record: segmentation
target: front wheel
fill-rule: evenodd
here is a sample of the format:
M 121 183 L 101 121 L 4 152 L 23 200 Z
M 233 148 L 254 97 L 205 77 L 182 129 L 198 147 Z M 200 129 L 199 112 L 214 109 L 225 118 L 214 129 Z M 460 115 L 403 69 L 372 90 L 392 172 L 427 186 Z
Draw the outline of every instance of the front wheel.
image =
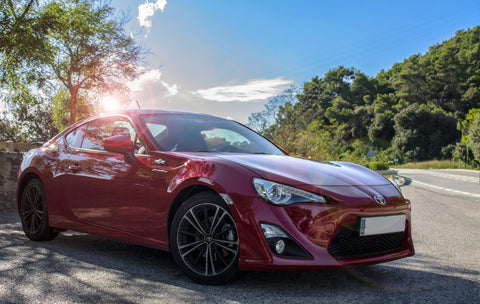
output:
M 235 277 L 238 272 L 239 240 L 236 226 L 227 206 L 217 194 L 209 192 L 205 192 L 193 196 L 184 203 L 175 214 L 170 231 L 170 247 L 175 261 L 186 275 L 195 282 L 212 285 L 223 284 Z
M 50 227 L 48 221 L 48 214 L 47 201 L 45 191 L 41 181 L 37 179 L 33 179 L 26 186 L 22 193 L 20 204 L 20 215 L 23 229 L 25 234 L 30 240 L 37 241 L 46 241 L 54 239 L 59 233 L 59 232 Z

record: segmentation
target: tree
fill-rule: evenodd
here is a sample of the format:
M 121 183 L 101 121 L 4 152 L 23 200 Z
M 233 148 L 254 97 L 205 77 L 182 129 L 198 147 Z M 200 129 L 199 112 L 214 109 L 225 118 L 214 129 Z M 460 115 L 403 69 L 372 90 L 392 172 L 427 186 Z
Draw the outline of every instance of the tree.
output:
M 50 42 L 51 52 L 46 68 L 70 93 L 70 122 L 77 121 L 77 112 L 78 98 L 81 93 L 90 97 L 94 94 L 98 96 L 112 92 L 116 92 L 120 96 L 129 91 L 125 84 L 125 80 L 132 79 L 138 75 L 136 64 L 140 60 L 141 52 L 132 38 L 128 36 L 123 28 L 123 20 L 114 19 L 113 8 L 107 5 L 96 5 L 89 1 L 76 0 L 71 2 L 61 1 L 53 1 L 42 8 L 42 15 L 47 19 L 56 18 L 56 23 L 47 36 Z
M 479 143 L 478 124 L 477 120 L 480 115 L 480 108 L 473 108 L 465 115 L 465 119 L 457 123 L 457 127 L 461 132 L 461 142 L 457 143 L 454 153 L 454 158 L 460 160 L 464 161 L 465 163 L 469 164 L 471 160 L 475 158 L 478 162 L 479 152 L 475 153 L 477 151 Z
M 50 105 L 48 101 L 44 100 L 43 101 L 33 105 L 15 104 L 10 104 L 8 114 L 4 113 L 3 117 L 0 120 L 0 141 L 31 142 L 44 142 L 59 132 L 53 125 L 50 113 Z
M 391 111 L 387 111 L 383 113 L 376 113 L 372 123 L 370 125 L 368 132 L 369 137 L 373 140 L 381 141 L 385 142 L 389 144 L 395 134 L 394 125 L 394 115 Z
M 69 104 L 70 104 L 71 96 L 69 91 L 65 89 L 61 89 L 51 100 L 51 115 L 52 123 L 54 127 L 61 131 L 70 125 Z M 81 119 L 89 116 L 95 113 L 95 108 L 93 104 L 88 102 L 87 98 L 84 96 L 78 96 L 77 99 L 77 119 Z
M 37 1 L 33 0 L 19 0 L 15 1 L 7 0 L 1 0 L 0 5 L 0 67 L 2 71 L 0 78 L 0 84 L 15 88 L 17 90 L 26 90 L 26 84 L 31 83 L 33 79 L 40 80 L 44 78 L 40 71 L 34 68 L 38 63 L 44 63 L 44 55 L 47 50 L 47 41 L 45 38 L 51 20 L 40 18 L 38 11 Z
M 480 162 L 480 112 L 477 112 L 477 116 L 476 117 L 473 121 L 470 127 L 469 132 L 470 144 L 470 148 L 472 151 L 477 162 Z
M 442 148 L 451 144 L 455 143 L 460 134 L 456 128 L 456 121 L 451 117 L 440 111 L 431 112 L 424 107 L 419 107 L 415 105 L 411 105 L 397 114 L 394 118 L 395 123 L 394 127 L 395 131 L 394 143 L 396 148 L 403 152 L 410 160 L 421 161 L 442 157 Z
M 276 96 L 269 98 L 265 105 L 265 109 L 260 112 L 255 112 L 251 114 L 248 118 L 248 126 L 253 129 L 260 133 L 264 133 L 268 127 L 269 127 L 274 123 L 278 113 L 280 107 L 285 105 L 288 101 L 289 103 L 294 104 L 298 101 L 296 95 L 299 89 L 297 86 L 293 85 L 291 87 L 285 90 Z
M 315 120 L 320 120 L 327 121 L 324 116 L 326 109 L 331 106 L 331 97 L 327 94 L 326 90 L 325 81 L 317 76 L 316 76 L 309 82 L 305 82 L 303 88 L 303 92 L 297 95 L 298 103 L 296 104 L 294 109 L 292 108 L 303 121 L 302 123 L 304 128 L 306 128 L 309 122 Z
M 28 105 L 18 104 L 14 110 L 15 123 L 18 127 L 21 135 L 21 140 L 27 142 L 43 142 L 51 138 L 58 133 L 58 129 L 54 125 L 50 114 L 51 112 L 51 106 L 49 102 L 45 100 L 34 105 Z
M 411 103 L 421 104 L 425 104 L 427 100 L 427 93 L 428 87 L 426 79 L 425 70 L 423 63 L 424 61 L 420 55 L 415 55 L 404 61 L 402 68 L 399 73 L 396 73 L 392 78 L 392 85 L 395 89 L 398 97 L 406 99 Z
M 2 117 L 1 119 L 0 117 L 0 141 L 4 142 L 5 141 L 16 141 L 20 138 L 19 133 L 18 126 L 12 124 L 11 120 L 7 119 L 6 117 Z
M 55 93 L 62 87 L 69 91 L 70 96 L 69 103 L 70 123 L 77 120 L 79 108 L 78 104 L 79 96 L 84 96 L 91 103 L 97 101 L 105 94 L 128 95 L 128 89 L 124 83 L 138 75 L 137 64 L 141 59 L 141 50 L 123 28 L 125 19 L 115 17 L 113 8 L 106 4 L 85 0 L 51 0 L 39 6 L 36 1 L 23 0 L 16 4 L 11 1 L 2 1 L 0 17 L 2 23 L 1 28 L 7 30 L 2 34 L 1 61 L 0 66 L 5 72 L 1 82 L 15 85 L 9 90 L 12 95 L 8 100 L 17 103 L 26 103 L 26 100 L 33 100 L 27 95 L 31 92 L 40 92 L 45 95 L 46 85 L 52 86 Z M 33 91 L 31 84 L 35 84 Z

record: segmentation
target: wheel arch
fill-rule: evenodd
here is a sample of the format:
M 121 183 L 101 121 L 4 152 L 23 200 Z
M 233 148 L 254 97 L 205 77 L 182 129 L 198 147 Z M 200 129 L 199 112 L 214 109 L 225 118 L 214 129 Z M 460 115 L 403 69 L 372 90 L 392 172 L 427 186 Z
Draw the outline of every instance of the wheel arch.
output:
M 170 235 L 170 231 L 172 222 L 176 212 L 186 200 L 195 195 L 205 192 L 210 192 L 215 194 L 221 197 L 217 191 L 212 188 L 205 185 L 199 184 L 194 184 L 189 186 L 188 186 L 180 191 L 178 195 L 175 198 L 170 208 L 168 216 L 168 221 L 167 225 L 168 231 L 168 235 Z

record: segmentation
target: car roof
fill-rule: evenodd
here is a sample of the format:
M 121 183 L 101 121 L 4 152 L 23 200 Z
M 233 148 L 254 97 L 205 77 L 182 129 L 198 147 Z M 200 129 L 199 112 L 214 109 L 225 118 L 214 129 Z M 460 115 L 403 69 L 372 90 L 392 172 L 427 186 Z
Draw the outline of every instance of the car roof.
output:
M 125 115 L 130 117 L 134 119 L 138 119 L 142 115 L 153 115 L 157 114 L 164 115 L 192 116 L 208 118 L 212 119 L 229 120 L 227 119 L 207 114 L 187 112 L 175 111 L 169 111 L 154 109 L 126 109 L 122 110 L 113 111 L 98 113 L 88 117 L 83 118 L 72 124 L 56 135 L 47 142 L 49 142 L 56 139 L 61 136 L 69 132 L 73 129 L 89 121 L 104 117 L 119 115 Z
M 105 112 L 98 113 L 88 117 L 79 120 L 68 128 L 69 130 L 72 126 L 76 126 L 84 123 L 84 122 L 108 116 L 121 115 L 125 115 L 134 118 L 138 118 L 142 115 L 164 115 L 187 116 L 193 116 L 207 118 L 212 119 L 229 120 L 229 119 L 224 118 L 207 114 L 199 113 L 188 112 L 174 111 L 169 111 L 153 109 L 124 109 L 126 110 L 121 110 Z
M 61 133 L 68 129 L 72 129 L 86 122 L 96 119 L 104 117 L 119 115 L 125 115 L 135 119 L 137 119 L 142 115 L 164 115 L 187 116 L 193 116 L 207 118 L 211 119 L 228 120 L 228 119 L 220 117 L 207 114 L 189 112 L 173 111 L 169 111 L 154 109 L 124 109 L 126 110 L 121 110 L 105 112 L 98 113 L 88 117 L 83 118 L 71 125 L 63 131 Z
M 106 114 L 117 114 L 138 115 L 151 115 L 155 114 L 170 115 L 178 115 L 199 116 L 209 118 L 226 119 L 224 118 L 223 118 L 207 114 L 199 113 L 188 112 L 176 111 L 170 111 L 154 109 L 128 109 L 117 113 L 113 112 L 109 113 L 103 113 Z

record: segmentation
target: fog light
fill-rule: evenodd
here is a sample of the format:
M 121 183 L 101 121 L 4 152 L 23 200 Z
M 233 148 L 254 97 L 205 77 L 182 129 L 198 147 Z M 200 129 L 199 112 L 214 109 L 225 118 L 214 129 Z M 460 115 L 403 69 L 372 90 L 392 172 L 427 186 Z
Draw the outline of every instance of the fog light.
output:
M 278 240 L 275 244 L 275 249 L 276 253 L 280 255 L 284 252 L 285 248 L 285 244 L 284 240 Z
M 299 258 L 306 259 L 310 259 L 313 257 L 298 243 L 286 232 L 281 228 L 276 225 L 267 223 L 260 223 L 260 226 L 269 248 L 274 255 L 278 257 Z

